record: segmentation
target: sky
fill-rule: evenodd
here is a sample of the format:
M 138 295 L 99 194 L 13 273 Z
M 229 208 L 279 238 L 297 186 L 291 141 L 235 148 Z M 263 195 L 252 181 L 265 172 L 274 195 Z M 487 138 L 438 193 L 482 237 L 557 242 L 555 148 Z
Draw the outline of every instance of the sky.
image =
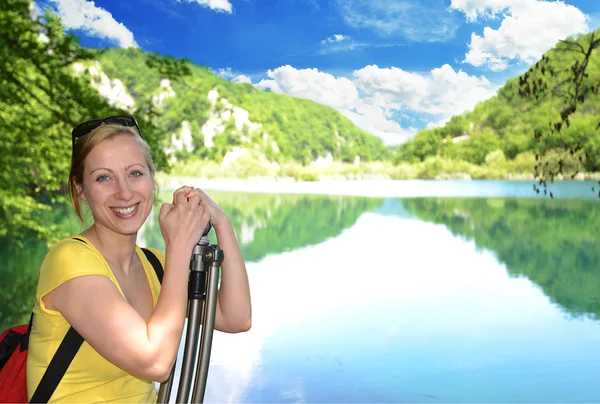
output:
M 81 38 L 81 45 L 96 47 L 131 47 L 190 60 L 208 67 L 216 74 L 233 81 L 250 83 L 257 88 L 309 99 L 336 109 L 366 131 L 381 138 L 388 145 L 402 144 L 420 129 L 441 125 L 451 117 L 472 109 L 477 103 L 489 98 L 510 78 L 522 73 L 561 39 L 600 28 L 600 0 L 545 1 L 539 0 L 127 0 L 34 0 L 40 8 L 49 7 L 62 18 L 66 29 Z

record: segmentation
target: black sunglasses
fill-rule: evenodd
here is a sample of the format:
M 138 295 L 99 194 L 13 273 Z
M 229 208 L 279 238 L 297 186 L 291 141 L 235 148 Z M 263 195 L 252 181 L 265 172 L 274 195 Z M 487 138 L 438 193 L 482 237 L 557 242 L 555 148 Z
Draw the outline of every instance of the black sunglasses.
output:
M 116 124 L 128 127 L 135 127 L 138 133 L 143 137 L 141 131 L 137 122 L 133 117 L 124 115 L 122 116 L 111 116 L 99 119 L 92 120 L 84 122 L 76 126 L 72 131 L 72 146 L 73 150 L 77 139 L 88 134 L 92 131 L 98 127 L 103 124 Z

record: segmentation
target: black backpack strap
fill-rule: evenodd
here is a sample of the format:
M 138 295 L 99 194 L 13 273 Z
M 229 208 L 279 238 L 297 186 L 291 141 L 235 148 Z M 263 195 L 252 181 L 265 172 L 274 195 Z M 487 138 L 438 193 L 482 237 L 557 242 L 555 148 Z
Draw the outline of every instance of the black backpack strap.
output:
M 23 336 L 20 346 L 20 351 L 22 352 L 28 349 L 29 337 L 31 331 L 33 319 L 33 311 L 32 311 L 29 322 L 28 327 L 26 332 Z
M 82 344 L 84 340 L 78 332 L 72 327 L 70 327 L 48 367 L 30 401 L 32 403 L 48 403 L 57 386 L 67 370 Z
M 160 283 L 162 283 L 162 282 L 164 271 L 162 266 L 156 255 L 146 248 L 142 248 L 142 250 L 153 267 Z

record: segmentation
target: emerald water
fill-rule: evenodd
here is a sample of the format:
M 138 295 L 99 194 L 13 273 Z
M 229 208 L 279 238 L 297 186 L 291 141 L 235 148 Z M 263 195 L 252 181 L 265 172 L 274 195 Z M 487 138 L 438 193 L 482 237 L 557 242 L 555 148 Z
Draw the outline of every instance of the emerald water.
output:
M 381 195 L 398 186 L 403 197 L 382 196 L 372 197 L 207 191 L 230 215 L 242 246 L 251 284 L 253 311 L 253 329 L 243 334 L 215 333 L 205 402 L 487 402 L 549 403 L 554 402 L 597 402 L 600 397 L 600 285 L 598 232 L 600 228 L 600 200 L 588 189 L 596 182 L 555 184 L 555 199 L 542 198 L 532 193 L 532 182 L 430 182 L 420 191 L 408 182 L 389 182 Z M 2 271 L 0 321 L 2 328 L 27 321 L 39 266 L 47 249 L 43 243 L 28 242 L 23 246 L 2 244 L 5 261 Z M 156 210 L 140 235 L 140 244 L 163 248 Z M 78 231 L 69 207 L 57 207 L 48 218 L 48 223 L 69 223 L 71 231 Z

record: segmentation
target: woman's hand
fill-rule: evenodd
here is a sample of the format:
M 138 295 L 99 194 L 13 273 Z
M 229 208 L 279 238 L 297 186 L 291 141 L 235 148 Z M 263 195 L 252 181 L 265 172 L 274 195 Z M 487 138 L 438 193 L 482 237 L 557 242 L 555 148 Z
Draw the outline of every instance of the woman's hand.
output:
M 159 222 L 164 240 L 167 246 L 181 243 L 191 250 L 195 244 L 199 241 L 206 226 L 211 217 L 210 211 L 205 208 L 202 202 L 201 197 L 198 193 L 191 194 L 186 197 L 186 193 L 194 189 L 193 188 L 184 186 L 175 191 L 172 204 L 164 203 L 161 207 L 159 215 Z
M 213 226 L 217 232 L 222 226 L 228 224 L 229 218 L 225 212 L 205 193 L 201 189 L 187 187 L 185 191 L 181 189 L 176 191 L 176 195 L 179 193 L 184 193 L 184 196 L 188 198 L 196 197 L 200 197 L 200 204 L 203 208 L 205 212 L 208 212 L 212 226 Z

